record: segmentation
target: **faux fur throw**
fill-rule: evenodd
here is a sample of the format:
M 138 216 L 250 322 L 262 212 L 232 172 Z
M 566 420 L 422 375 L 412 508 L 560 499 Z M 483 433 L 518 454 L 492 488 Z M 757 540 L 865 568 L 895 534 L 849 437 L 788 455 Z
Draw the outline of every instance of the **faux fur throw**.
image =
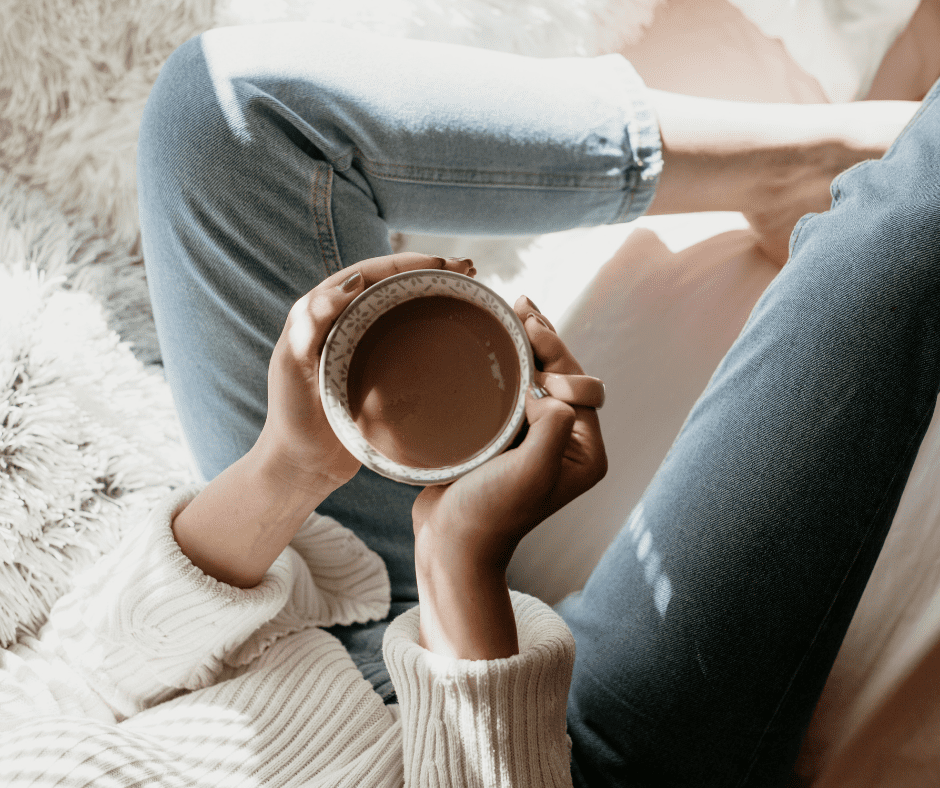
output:
M 642 31 L 660 0 L 221 0 L 0 0 L 0 646 L 41 624 L 52 602 L 67 588 L 73 575 L 115 544 L 126 519 L 190 477 L 168 389 L 162 379 L 139 247 L 135 182 L 136 143 L 143 106 L 161 66 L 173 50 L 189 38 L 217 25 L 280 20 L 330 21 L 394 35 L 467 44 L 540 56 L 589 55 L 613 50 Z
M 92 294 L 75 288 L 81 282 L 95 290 L 90 273 L 119 272 L 133 263 L 110 254 L 78 233 L 37 195 L 23 191 L 6 178 L 0 185 L 0 417 L 0 644 L 7 645 L 22 631 L 33 631 L 44 619 L 49 606 L 69 585 L 73 576 L 115 544 L 126 517 L 139 517 L 174 486 L 190 478 L 169 392 L 157 368 L 146 369 L 107 324 L 101 304 Z

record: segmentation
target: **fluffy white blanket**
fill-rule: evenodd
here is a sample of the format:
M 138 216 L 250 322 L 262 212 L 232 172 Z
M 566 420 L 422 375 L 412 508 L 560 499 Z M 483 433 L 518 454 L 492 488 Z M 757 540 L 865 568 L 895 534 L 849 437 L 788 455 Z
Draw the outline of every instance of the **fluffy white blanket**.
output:
M 109 314 L 132 334 L 140 324 L 131 307 L 141 305 L 140 265 L 109 248 L 80 223 L 70 224 L 37 193 L 25 190 L 6 175 L 0 182 L 0 442 L 0 643 L 8 644 L 22 631 L 32 631 L 43 622 L 49 607 L 69 585 L 75 573 L 115 545 L 126 517 L 138 518 L 172 488 L 189 478 L 171 398 L 159 370 L 145 368 L 107 323 L 102 306 L 109 294 L 123 294 L 122 306 Z M 117 283 L 103 292 L 101 281 Z

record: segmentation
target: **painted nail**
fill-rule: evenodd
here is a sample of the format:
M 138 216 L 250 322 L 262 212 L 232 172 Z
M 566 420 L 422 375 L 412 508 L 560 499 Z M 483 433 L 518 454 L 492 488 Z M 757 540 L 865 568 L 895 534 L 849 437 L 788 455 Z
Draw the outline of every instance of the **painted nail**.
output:
M 540 324 L 547 329 L 552 330 L 544 317 L 540 314 L 536 312 L 533 312 L 526 316 L 526 321 L 530 317 L 536 320 Z
M 541 313 L 541 311 L 537 305 L 527 296 L 524 296 L 529 305 L 538 312 Z
M 351 275 L 341 283 L 340 287 L 343 292 L 350 292 L 357 286 L 359 281 L 362 277 L 361 272 L 357 271 Z

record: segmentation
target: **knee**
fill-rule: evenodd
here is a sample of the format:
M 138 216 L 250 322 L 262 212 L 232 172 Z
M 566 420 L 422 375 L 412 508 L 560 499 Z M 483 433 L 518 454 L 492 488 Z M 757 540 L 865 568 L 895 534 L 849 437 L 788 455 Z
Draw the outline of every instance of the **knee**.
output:
M 912 275 L 936 276 L 940 261 L 940 161 L 935 130 L 940 118 L 934 106 L 931 112 L 915 120 L 881 159 L 863 162 L 838 176 L 832 184 L 832 210 L 834 228 L 845 236 L 845 243 L 863 259 L 881 258 L 894 270 L 907 270 Z
M 798 225 L 791 241 L 791 263 L 809 277 L 825 279 L 825 287 L 835 292 L 846 286 L 852 288 L 862 310 L 880 314 L 886 309 L 893 313 L 899 308 L 919 310 L 918 303 L 933 310 L 940 297 L 940 191 L 931 180 L 922 178 L 923 165 L 911 156 L 867 161 L 844 173 L 833 182 L 833 202 L 830 211 L 804 218 Z
M 210 72 L 203 53 L 201 35 L 182 44 L 164 64 L 147 100 L 142 119 L 137 148 L 137 171 L 138 189 L 142 201 L 169 197 L 171 192 L 178 192 L 185 178 L 200 171 L 209 157 L 209 140 L 218 133 L 220 111 Z
M 290 60 L 279 48 L 284 30 L 260 32 L 252 26 L 213 29 L 181 45 L 165 63 L 146 103 L 138 143 L 138 186 L 142 200 L 168 200 L 202 205 L 229 198 L 234 188 L 250 185 L 249 175 L 262 178 L 281 165 L 307 157 L 324 158 L 310 140 L 312 129 L 331 129 L 334 121 L 328 101 L 316 102 L 314 117 L 302 119 L 301 95 L 318 95 L 322 89 L 317 68 L 308 68 L 301 78 L 290 73 Z
M 246 34 L 234 27 L 209 31 L 191 39 L 176 49 L 164 64 L 147 100 L 142 119 L 137 152 L 138 186 L 144 196 L 201 203 L 218 195 L 224 184 L 242 168 L 252 163 L 269 142 L 270 132 L 259 109 L 259 97 L 265 97 L 250 67 L 241 67 Z

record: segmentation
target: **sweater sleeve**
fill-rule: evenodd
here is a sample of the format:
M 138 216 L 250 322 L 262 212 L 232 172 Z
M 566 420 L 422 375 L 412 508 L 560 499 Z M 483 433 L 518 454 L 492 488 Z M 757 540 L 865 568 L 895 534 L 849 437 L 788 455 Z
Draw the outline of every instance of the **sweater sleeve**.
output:
M 382 647 L 400 704 L 403 729 L 405 785 L 411 788 L 422 786 L 507 786 L 571 787 L 570 742 L 566 732 L 566 710 L 575 650 L 574 638 L 562 619 L 549 606 L 523 593 L 511 593 L 521 652 L 509 658 L 494 660 L 457 660 L 432 653 L 418 644 L 419 608 L 412 609 L 398 617 L 387 629 Z
M 255 588 L 240 589 L 205 575 L 184 555 L 173 536 L 172 521 L 195 495 L 197 488 L 185 488 L 168 497 L 147 520 L 126 534 L 119 546 L 78 581 L 75 588 L 55 604 L 37 642 L 25 649 L 19 664 L 31 674 L 46 675 L 45 663 L 67 667 L 71 676 L 43 705 L 42 712 L 77 710 L 81 705 L 57 696 L 67 690 L 97 699 L 118 721 L 186 691 L 207 687 L 228 670 L 250 663 L 279 638 L 306 628 L 382 618 L 390 606 L 388 580 L 382 560 L 339 523 L 313 513 L 298 533 L 299 549 L 287 547 Z

